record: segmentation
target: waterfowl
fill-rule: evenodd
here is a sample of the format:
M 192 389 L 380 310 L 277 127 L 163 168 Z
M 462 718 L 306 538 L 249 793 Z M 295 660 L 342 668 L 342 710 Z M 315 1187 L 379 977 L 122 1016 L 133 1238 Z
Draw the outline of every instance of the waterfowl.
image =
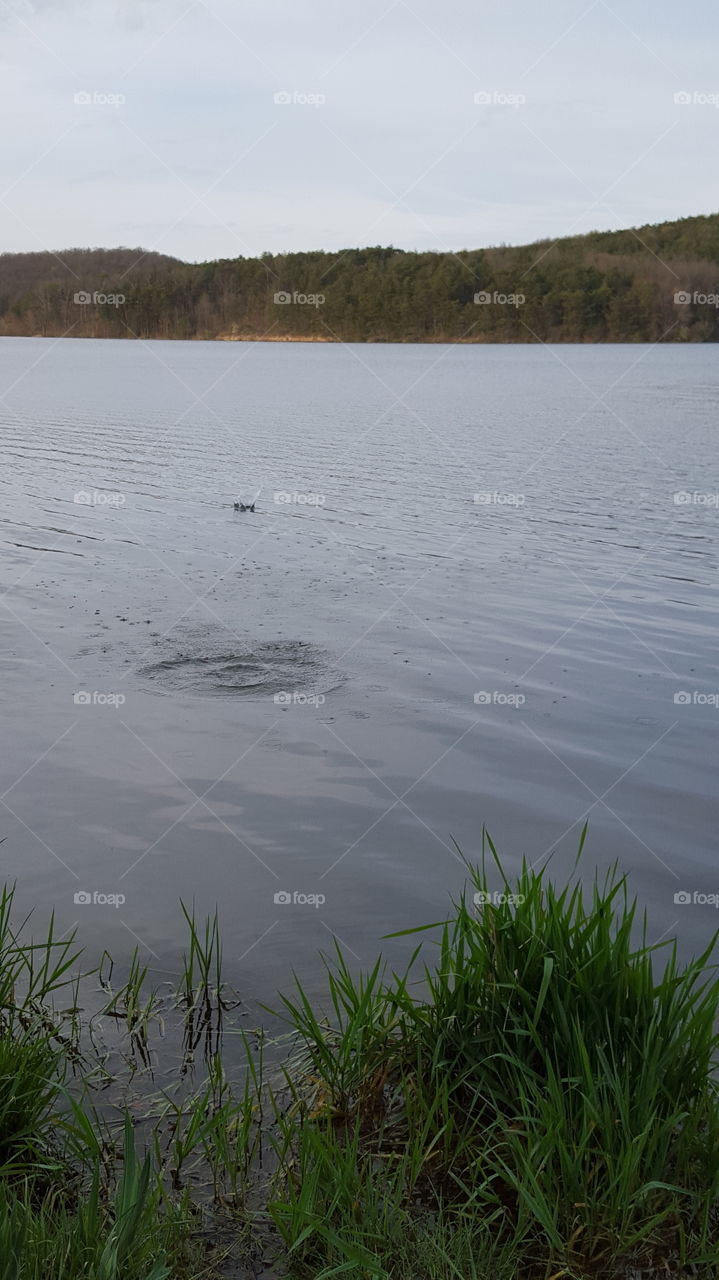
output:
M 245 512 L 255 512 L 255 502 L 249 504 L 245 504 L 239 501 L 234 502 L 234 511 Z

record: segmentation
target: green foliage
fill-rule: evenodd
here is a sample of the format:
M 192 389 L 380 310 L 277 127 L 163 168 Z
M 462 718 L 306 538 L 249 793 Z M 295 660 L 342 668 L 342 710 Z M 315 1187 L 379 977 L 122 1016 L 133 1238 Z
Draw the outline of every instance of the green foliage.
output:
M 49 1113 L 58 1091 L 57 1071 L 58 1067 L 58 1055 L 45 1039 L 25 1036 L 19 1040 L 7 1031 L 0 1035 L 0 1176 L 10 1170 L 16 1172 L 24 1166 L 41 1158 L 50 1121 Z
M 274 1214 L 291 1249 L 314 1276 L 340 1259 L 347 1221 L 353 1223 L 350 1239 L 382 1265 L 373 1275 L 397 1277 L 387 1242 L 400 1214 L 408 1220 L 403 1233 L 411 1240 L 430 1214 L 474 1235 L 478 1252 L 506 1248 L 522 1258 L 518 1275 L 622 1276 L 629 1267 L 694 1266 L 711 1276 L 719 1263 L 719 1103 L 716 1082 L 719 982 L 706 967 L 713 947 L 682 970 L 672 943 L 658 973 L 658 950 L 637 937 L 636 909 L 616 871 L 594 886 L 588 902 L 580 885 L 558 889 L 527 865 L 496 901 L 491 897 L 485 868 L 469 870 L 483 905 L 473 911 L 463 897 L 441 932 L 436 963 L 426 969 L 420 992 L 412 994 L 406 974 L 386 981 L 378 969 L 356 982 L 341 956 L 329 979 L 335 1027 L 323 1025 L 302 993 L 284 1004 L 302 1047 L 293 1074 L 300 1125 L 282 1136 L 297 1154 Z M 392 1204 L 391 1228 L 377 1225 Z
M 455 252 L 406 252 L 389 247 L 303 252 L 190 264 L 140 250 L 70 250 L 59 255 L 41 254 L 0 255 L 0 333 L 145 338 L 256 338 L 362 342 L 549 342 L 719 341 L 719 308 L 693 296 L 719 293 L 719 214 L 615 232 L 601 232 L 524 246 Z M 102 295 L 120 295 L 124 301 L 78 305 L 73 299 L 80 290 Z M 276 304 L 276 293 L 323 296 L 322 304 Z M 477 293 L 523 296 L 523 303 L 475 304 Z M 693 301 L 679 307 L 673 300 L 677 290 L 689 290 Z
M 111 1202 L 106 1204 L 101 1193 L 100 1166 L 96 1162 L 89 1187 L 74 1203 L 68 1203 L 55 1188 L 47 1191 L 37 1203 L 29 1184 L 11 1190 L 0 1183 L 0 1280 L 86 1280 L 167 1280 L 171 1273 L 160 1237 L 165 1233 L 158 1221 L 158 1196 L 151 1184 L 150 1160 L 139 1161 L 135 1151 L 131 1121 L 126 1116 L 122 1171 Z
M 198 1184 L 208 1186 L 216 1202 L 241 1207 L 257 1136 L 257 1096 L 261 1088 L 261 1058 L 252 1060 L 240 1095 L 235 1099 L 217 1055 L 207 1063 L 207 1082 L 192 1090 L 184 1084 L 199 1040 L 215 1043 L 217 1036 L 207 1029 L 231 1003 L 223 998 L 219 941 L 214 920 L 200 929 L 185 911 L 191 937 L 182 990 L 167 997 L 171 1009 L 177 1008 L 184 1059 L 153 1117 L 142 1117 L 149 1129 L 142 1158 L 136 1152 L 134 1129 L 120 1078 L 111 1076 L 95 1049 L 95 1030 L 80 1027 L 76 985 L 93 975 L 70 975 L 79 957 L 73 938 L 56 939 L 53 919 L 39 943 L 27 937 L 28 921 L 13 926 L 13 889 L 0 890 L 0 1280 L 170 1280 L 195 1280 L 214 1273 L 217 1250 L 202 1249 L 194 1236 L 203 1211 L 180 1186 L 180 1166 L 202 1166 Z M 110 991 L 111 961 L 96 972 L 109 998 L 101 1015 L 123 1029 L 135 1074 L 137 1058 L 151 1079 L 150 1029 L 155 1020 L 163 1027 L 157 993 L 142 994 L 148 971 L 134 954 L 125 984 L 116 992 Z M 114 1088 L 114 1100 L 124 1114 L 121 1142 L 116 1141 L 117 1124 L 97 1116 L 92 1102 L 96 1087 Z M 63 994 L 63 1009 L 54 1006 L 57 994 Z M 196 1032 L 189 1042 L 188 1019 Z M 154 1110 L 146 1098 L 143 1111 Z
M 12 891 L 0 895 L 0 1280 L 211 1280 L 242 1273 L 254 1244 L 293 1280 L 489 1280 L 623 1280 L 637 1273 L 714 1280 L 719 1269 L 719 1099 L 717 1092 L 719 981 L 711 962 L 714 946 L 681 968 L 674 943 L 652 946 L 617 869 L 585 890 L 573 880 L 563 888 L 525 864 L 511 884 L 487 836 L 480 868 L 466 864 L 472 893 L 455 902 L 448 922 L 413 931 L 422 937 L 405 971 L 388 975 L 381 963 L 356 977 L 339 950 L 328 969 L 329 1007 L 325 1017 L 300 988 L 282 1003 L 290 1034 L 272 1046 L 274 1069 L 268 1078 L 262 1036 L 232 1031 L 240 1050 L 239 1079 L 229 1077 L 223 1058 L 223 1020 L 235 1005 L 223 982 L 217 917 L 202 924 L 183 906 L 189 938 L 175 990 L 145 993 L 147 971 L 135 953 L 119 991 L 111 990 L 112 962 L 97 971 L 107 1001 L 87 1039 L 77 1026 L 77 1002 L 57 1013 L 52 997 L 70 985 L 73 940 L 55 940 L 52 922 L 43 942 L 23 942 L 11 923 Z M 117 1029 L 142 1086 L 132 1094 L 98 1049 L 102 1019 Z M 157 1092 L 151 1032 L 174 1015 L 173 1036 L 183 1058 L 173 1070 L 164 1060 Z M 98 1089 L 106 1090 L 102 1117 L 92 1103 Z

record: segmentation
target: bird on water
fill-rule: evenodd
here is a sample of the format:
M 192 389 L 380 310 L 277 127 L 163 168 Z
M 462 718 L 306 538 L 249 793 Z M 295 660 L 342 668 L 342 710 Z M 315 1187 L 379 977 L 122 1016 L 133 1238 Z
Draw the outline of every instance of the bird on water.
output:
M 243 502 L 239 495 L 233 503 L 234 512 L 248 512 L 255 513 L 255 505 L 262 492 L 262 486 L 256 492 L 252 502 Z

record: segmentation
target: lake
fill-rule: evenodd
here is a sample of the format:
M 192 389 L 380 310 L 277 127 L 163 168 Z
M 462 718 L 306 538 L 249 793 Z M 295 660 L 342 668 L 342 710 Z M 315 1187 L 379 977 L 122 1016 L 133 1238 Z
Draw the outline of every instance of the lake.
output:
M 0 851 L 4 878 L 17 881 L 20 904 L 43 919 L 54 908 L 60 932 L 75 925 L 92 958 L 105 946 L 120 961 L 138 944 L 160 974 L 176 971 L 183 939 L 179 900 L 220 913 L 227 976 L 250 1003 L 271 999 L 298 971 L 312 992 L 322 984 L 318 952 L 338 939 L 356 964 L 370 965 L 381 948 L 395 961 L 412 945 L 382 935 L 442 918 L 466 876 L 456 845 L 474 859 L 486 825 L 510 870 L 551 855 L 558 876 L 571 870 L 583 821 L 590 820 L 583 874 L 618 861 L 648 913 L 650 939 L 674 932 L 694 951 L 719 925 L 716 774 L 719 687 L 717 617 L 719 377 L 714 346 L 365 346 L 4 339 L 0 343 L 2 607 L 0 614 L 3 689 Z M 256 498 L 254 514 L 232 508 Z

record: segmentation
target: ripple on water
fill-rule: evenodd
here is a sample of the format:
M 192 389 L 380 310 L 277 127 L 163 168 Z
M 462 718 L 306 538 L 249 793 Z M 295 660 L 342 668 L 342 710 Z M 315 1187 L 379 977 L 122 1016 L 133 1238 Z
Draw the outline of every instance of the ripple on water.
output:
M 222 636 L 214 639 L 207 635 L 193 639 L 184 638 L 175 648 L 165 647 L 159 658 L 140 667 L 138 674 L 168 691 L 203 696 L 257 697 L 281 692 L 311 694 L 325 693 L 342 683 L 341 675 L 332 667 L 328 654 L 319 647 L 297 640 L 228 643 L 227 633 L 223 632 Z

